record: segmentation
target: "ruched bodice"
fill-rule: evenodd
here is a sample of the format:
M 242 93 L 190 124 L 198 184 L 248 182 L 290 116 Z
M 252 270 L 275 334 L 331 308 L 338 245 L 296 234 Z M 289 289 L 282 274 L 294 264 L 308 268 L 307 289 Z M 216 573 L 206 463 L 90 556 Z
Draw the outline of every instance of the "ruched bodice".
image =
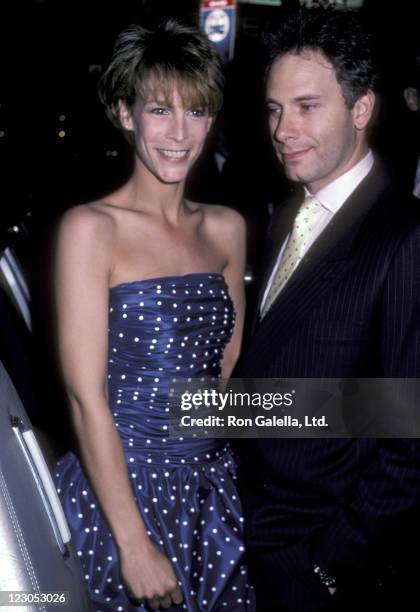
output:
M 234 327 L 234 310 L 224 278 L 218 274 L 193 273 L 182 276 L 171 276 L 119 284 L 110 289 L 108 381 L 109 406 L 120 437 L 136 502 L 150 538 L 170 560 L 182 587 L 185 604 L 173 608 L 192 612 L 224 610 L 254 610 L 253 593 L 247 582 L 247 570 L 244 564 L 243 529 L 240 505 L 235 486 L 235 465 L 229 448 L 222 439 L 185 439 L 169 435 L 168 387 L 172 380 L 190 378 L 210 379 L 220 376 L 220 361 Z M 94 610 L 100 612 L 132 612 L 138 609 L 128 599 L 120 580 L 116 547 L 79 462 L 75 454 L 69 453 L 57 465 L 55 475 L 56 483 L 88 584 Z
M 154 279 L 120 284 L 110 289 L 109 326 L 109 364 L 108 375 L 109 399 L 123 444 L 137 460 L 155 464 L 195 463 L 214 458 L 221 445 L 220 441 L 171 439 L 168 435 L 169 419 L 169 406 L 168 397 L 170 380 L 186 378 L 214 378 L 220 375 L 220 361 L 225 346 L 231 337 L 234 321 L 233 307 L 223 276 L 215 274 L 190 274 L 185 276 Z
M 168 277 L 120 284 L 110 289 L 109 342 L 109 371 L 110 389 L 119 388 L 129 391 L 139 386 L 139 382 L 153 386 L 154 378 L 168 378 L 176 376 L 218 376 L 220 372 L 220 358 L 226 343 L 230 338 L 233 325 L 233 308 L 223 276 L 212 274 L 191 274 L 179 277 Z M 156 396 L 166 398 L 166 390 L 161 390 Z M 146 377 L 139 381 L 139 372 L 144 372 Z

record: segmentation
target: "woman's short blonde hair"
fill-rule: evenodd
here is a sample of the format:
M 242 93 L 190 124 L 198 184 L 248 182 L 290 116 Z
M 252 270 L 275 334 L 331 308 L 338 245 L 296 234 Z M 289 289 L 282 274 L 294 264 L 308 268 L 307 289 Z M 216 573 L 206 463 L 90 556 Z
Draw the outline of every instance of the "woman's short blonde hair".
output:
M 213 115 L 220 109 L 222 102 L 223 77 L 220 62 L 216 53 L 204 35 L 194 28 L 184 25 L 173 19 L 168 19 L 160 24 L 158 28 L 152 31 L 133 24 L 121 32 L 116 41 L 112 58 L 108 67 L 99 81 L 99 95 L 109 118 L 118 129 L 124 130 L 120 120 L 120 100 L 124 103 L 130 109 L 138 99 L 145 100 L 163 96 L 165 102 L 170 103 L 175 86 L 186 107 L 202 109 Z

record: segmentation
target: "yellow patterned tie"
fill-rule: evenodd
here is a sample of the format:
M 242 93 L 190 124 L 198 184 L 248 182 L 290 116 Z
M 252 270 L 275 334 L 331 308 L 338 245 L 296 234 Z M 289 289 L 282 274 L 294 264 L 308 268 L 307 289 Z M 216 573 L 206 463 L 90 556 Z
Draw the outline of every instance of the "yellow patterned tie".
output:
M 294 221 L 293 228 L 274 277 L 260 318 L 264 317 L 302 259 L 309 238 L 319 216 L 323 211 L 323 206 L 312 196 L 306 196 L 298 211 Z

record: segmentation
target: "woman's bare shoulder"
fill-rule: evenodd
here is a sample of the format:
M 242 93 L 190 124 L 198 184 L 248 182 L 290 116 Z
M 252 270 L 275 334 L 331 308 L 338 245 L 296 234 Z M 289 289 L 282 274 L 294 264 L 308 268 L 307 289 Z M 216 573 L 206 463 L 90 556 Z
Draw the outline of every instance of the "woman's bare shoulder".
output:
M 206 222 L 212 232 L 214 231 L 225 238 L 229 236 L 233 239 L 236 235 L 239 239 L 246 233 L 246 226 L 244 217 L 236 210 L 230 207 L 222 205 L 206 204 L 202 204 L 203 211 Z
M 79 239 L 94 240 L 95 243 L 112 238 L 115 227 L 115 220 L 113 215 L 106 208 L 101 200 L 88 203 L 75 206 L 68 210 L 63 216 L 60 223 L 59 234 L 63 236 L 72 236 L 75 240 Z

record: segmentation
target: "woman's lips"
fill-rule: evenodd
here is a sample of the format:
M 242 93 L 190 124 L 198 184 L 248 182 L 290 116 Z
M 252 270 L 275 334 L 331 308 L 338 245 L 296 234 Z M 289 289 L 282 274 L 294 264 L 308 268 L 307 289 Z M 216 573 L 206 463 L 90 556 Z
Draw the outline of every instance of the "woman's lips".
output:
M 187 157 L 189 153 L 189 149 L 183 150 L 157 149 L 158 153 L 167 160 L 174 162 L 180 162 L 184 161 Z

